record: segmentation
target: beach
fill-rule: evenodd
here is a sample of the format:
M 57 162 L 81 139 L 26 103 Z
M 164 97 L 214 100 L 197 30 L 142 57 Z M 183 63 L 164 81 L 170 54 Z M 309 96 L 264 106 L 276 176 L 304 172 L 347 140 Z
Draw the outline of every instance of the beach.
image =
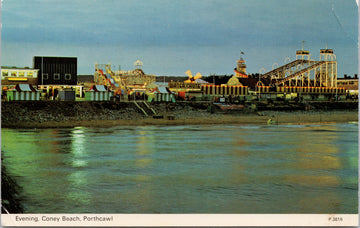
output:
M 183 125 L 206 124 L 255 124 L 259 125 L 268 124 L 296 124 L 319 123 L 345 123 L 358 121 L 358 109 L 344 110 L 313 110 L 275 111 L 271 110 L 251 111 L 244 110 L 232 112 L 209 111 L 209 103 L 163 103 L 151 104 L 151 108 L 157 113 L 146 116 L 131 102 L 53 102 L 49 101 L 47 102 L 2 102 L 2 118 L 1 120 L 2 128 L 68 128 L 81 126 L 86 127 L 103 127 L 145 125 Z

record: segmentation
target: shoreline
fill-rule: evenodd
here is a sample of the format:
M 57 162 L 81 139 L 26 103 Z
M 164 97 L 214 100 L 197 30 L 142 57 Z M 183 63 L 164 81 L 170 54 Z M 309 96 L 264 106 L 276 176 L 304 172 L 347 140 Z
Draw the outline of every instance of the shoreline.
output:
M 104 119 L 100 120 L 77 120 L 55 121 L 38 122 L 36 121 L 21 121 L 10 123 L 2 123 L 2 128 L 63 128 L 86 127 L 105 127 L 128 126 L 149 126 L 153 125 L 164 126 L 189 125 L 211 125 L 215 124 L 222 125 L 267 125 L 270 118 L 272 121 L 271 125 L 286 125 L 290 124 L 294 125 L 315 124 L 328 124 L 341 123 L 358 122 L 358 111 L 327 111 L 325 112 L 283 112 L 279 113 L 273 112 L 260 112 L 256 114 L 214 114 L 211 116 L 198 116 L 179 118 L 173 120 L 165 119 L 155 119 L 150 117 L 139 119 L 124 119 L 108 120 Z
M 269 121 L 272 124 L 293 124 L 316 123 L 337 123 L 358 122 L 358 107 L 354 108 L 355 104 L 342 104 L 341 109 L 332 109 L 324 104 L 323 107 L 305 111 L 302 106 L 295 110 L 279 110 L 263 109 L 253 110 L 248 106 L 242 110 L 232 111 L 224 111 L 214 108 L 211 103 L 183 103 L 179 102 L 175 103 L 149 103 L 147 108 L 144 103 L 140 109 L 136 103 L 130 102 L 64 102 L 54 101 L 50 102 L 44 101 L 32 102 L 5 102 L 1 103 L 1 128 L 70 128 L 82 126 L 87 127 L 137 126 L 152 125 L 187 125 L 210 124 L 249 124 L 266 125 Z

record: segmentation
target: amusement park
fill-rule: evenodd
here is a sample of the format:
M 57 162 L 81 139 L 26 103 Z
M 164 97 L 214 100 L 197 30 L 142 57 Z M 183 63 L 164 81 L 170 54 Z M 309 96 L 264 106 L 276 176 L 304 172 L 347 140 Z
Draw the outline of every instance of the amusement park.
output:
M 158 76 L 147 74 L 142 70 L 143 62 L 139 60 L 135 61 L 133 70 L 122 70 L 120 65 L 116 67 L 110 63 L 106 64 L 94 63 L 94 75 L 87 81 L 80 81 L 81 76 L 77 74 L 77 57 L 34 57 L 34 63 L 33 68 L 2 67 L 2 101 L 31 100 L 92 101 L 133 102 L 146 116 L 150 115 L 145 110 L 151 103 L 200 102 L 213 104 L 222 110 L 242 110 L 248 108 L 256 110 L 259 106 L 275 109 L 285 104 L 294 108 L 295 104 L 302 108 L 311 109 L 311 102 L 335 102 L 339 108 L 343 102 L 358 101 L 358 76 L 339 78 L 337 74 L 337 60 L 333 49 L 320 49 L 318 60 L 312 59 L 312 54 L 302 46 L 301 50 L 296 51 L 294 61 L 287 57 L 283 65 L 273 63 L 273 69 L 267 72 L 263 67 L 257 74 L 248 74 L 243 51 L 237 61 L 232 75 L 226 77 L 219 81 L 219 76 L 204 76 L 199 72 L 193 75 L 190 69 L 185 72 L 188 77 L 173 77 L 167 81 L 165 76 L 160 81 Z
M 216 83 L 212 77 L 202 77 L 200 72 L 193 76 L 190 70 L 185 72 L 189 79 L 178 81 L 171 80 L 165 85 L 159 85 L 156 81 L 156 75 L 146 75 L 141 68 L 143 63 L 139 60 L 134 63 L 135 69 L 130 71 L 113 70 L 110 64 L 95 64 L 95 68 L 94 81 L 96 85 L 102 85 L 114 92 L 114 98 L 125 101 L 148 98 L 145 100 L 150 102 L 155 101 L 205 101 L 225 103 L 229 103 L 250 101 L 279 101 L 283 100 L 294 101 L 345 101 L 351 99 L 357 99 L 358 92 L 356 88 L 347 88 L 342 79 L 337 77 L 337 65 L 336 56 L 332 49 L 320 49 L 320 57 L 318 61 L 310 58 L 310 52 L 303 49 L 296 51 L 295 59 L 285 58 L 286 63 L 280 66 L 276 63 L 271 71 L 265 72 L 264 68 L 260 68 L 260 73 L 254 74 L 247 74 L 245 61 L 242 54 L 237 62 L 233 75 L 229 77 L 228 81 L 224 83 Z

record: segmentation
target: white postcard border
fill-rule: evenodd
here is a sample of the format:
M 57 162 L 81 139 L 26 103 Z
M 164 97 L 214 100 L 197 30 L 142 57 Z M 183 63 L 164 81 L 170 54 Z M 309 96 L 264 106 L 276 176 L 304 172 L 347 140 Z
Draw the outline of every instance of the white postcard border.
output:
M 359 220 L 358 214 L 1 214 L 1 225 L 4 226 L 90 226 L 138 226 L 143 227 L 154 226 L 158 227 L 169 226 L 181 226 L 185 227 L 190 226 L 276 226 L 358 226 Z

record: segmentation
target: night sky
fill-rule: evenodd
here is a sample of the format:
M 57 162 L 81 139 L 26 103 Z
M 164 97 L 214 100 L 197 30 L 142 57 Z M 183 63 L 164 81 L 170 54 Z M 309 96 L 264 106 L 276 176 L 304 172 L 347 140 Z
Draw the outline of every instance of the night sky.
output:
M 1 11 L 1 65 L 5 66 L 32 67 L 33 56 L 66 56 L 78 58 L 78 74 L 93 74 L 95 62 L 102 63 L 110 63 L 124 70 L 134 69 L 134 62 L 139 58 L 144 64 L 143 69 L 147 74 L 180 76 L 190 69 L 194 74 L 199 71 L 202 75 L 217 74 L 233 74 L 233 69 L 242 51 L 248 67 L 248 73 L 258 73 L 262 67 L 270 71 L 275 62 L 282 66 L 287 56 L 294 60 L 296 50 L 300 50 L 304 39 L 304 49 L 310 51 L 312 60 L 319 60 L 319 50 L 326 47 L 334 49 L 338 63 L 338 78 L 345 74 L 352 75 L 358 72 L 358 8 L 355 0 L 191 0 L 15 0 L 3 0 Z

